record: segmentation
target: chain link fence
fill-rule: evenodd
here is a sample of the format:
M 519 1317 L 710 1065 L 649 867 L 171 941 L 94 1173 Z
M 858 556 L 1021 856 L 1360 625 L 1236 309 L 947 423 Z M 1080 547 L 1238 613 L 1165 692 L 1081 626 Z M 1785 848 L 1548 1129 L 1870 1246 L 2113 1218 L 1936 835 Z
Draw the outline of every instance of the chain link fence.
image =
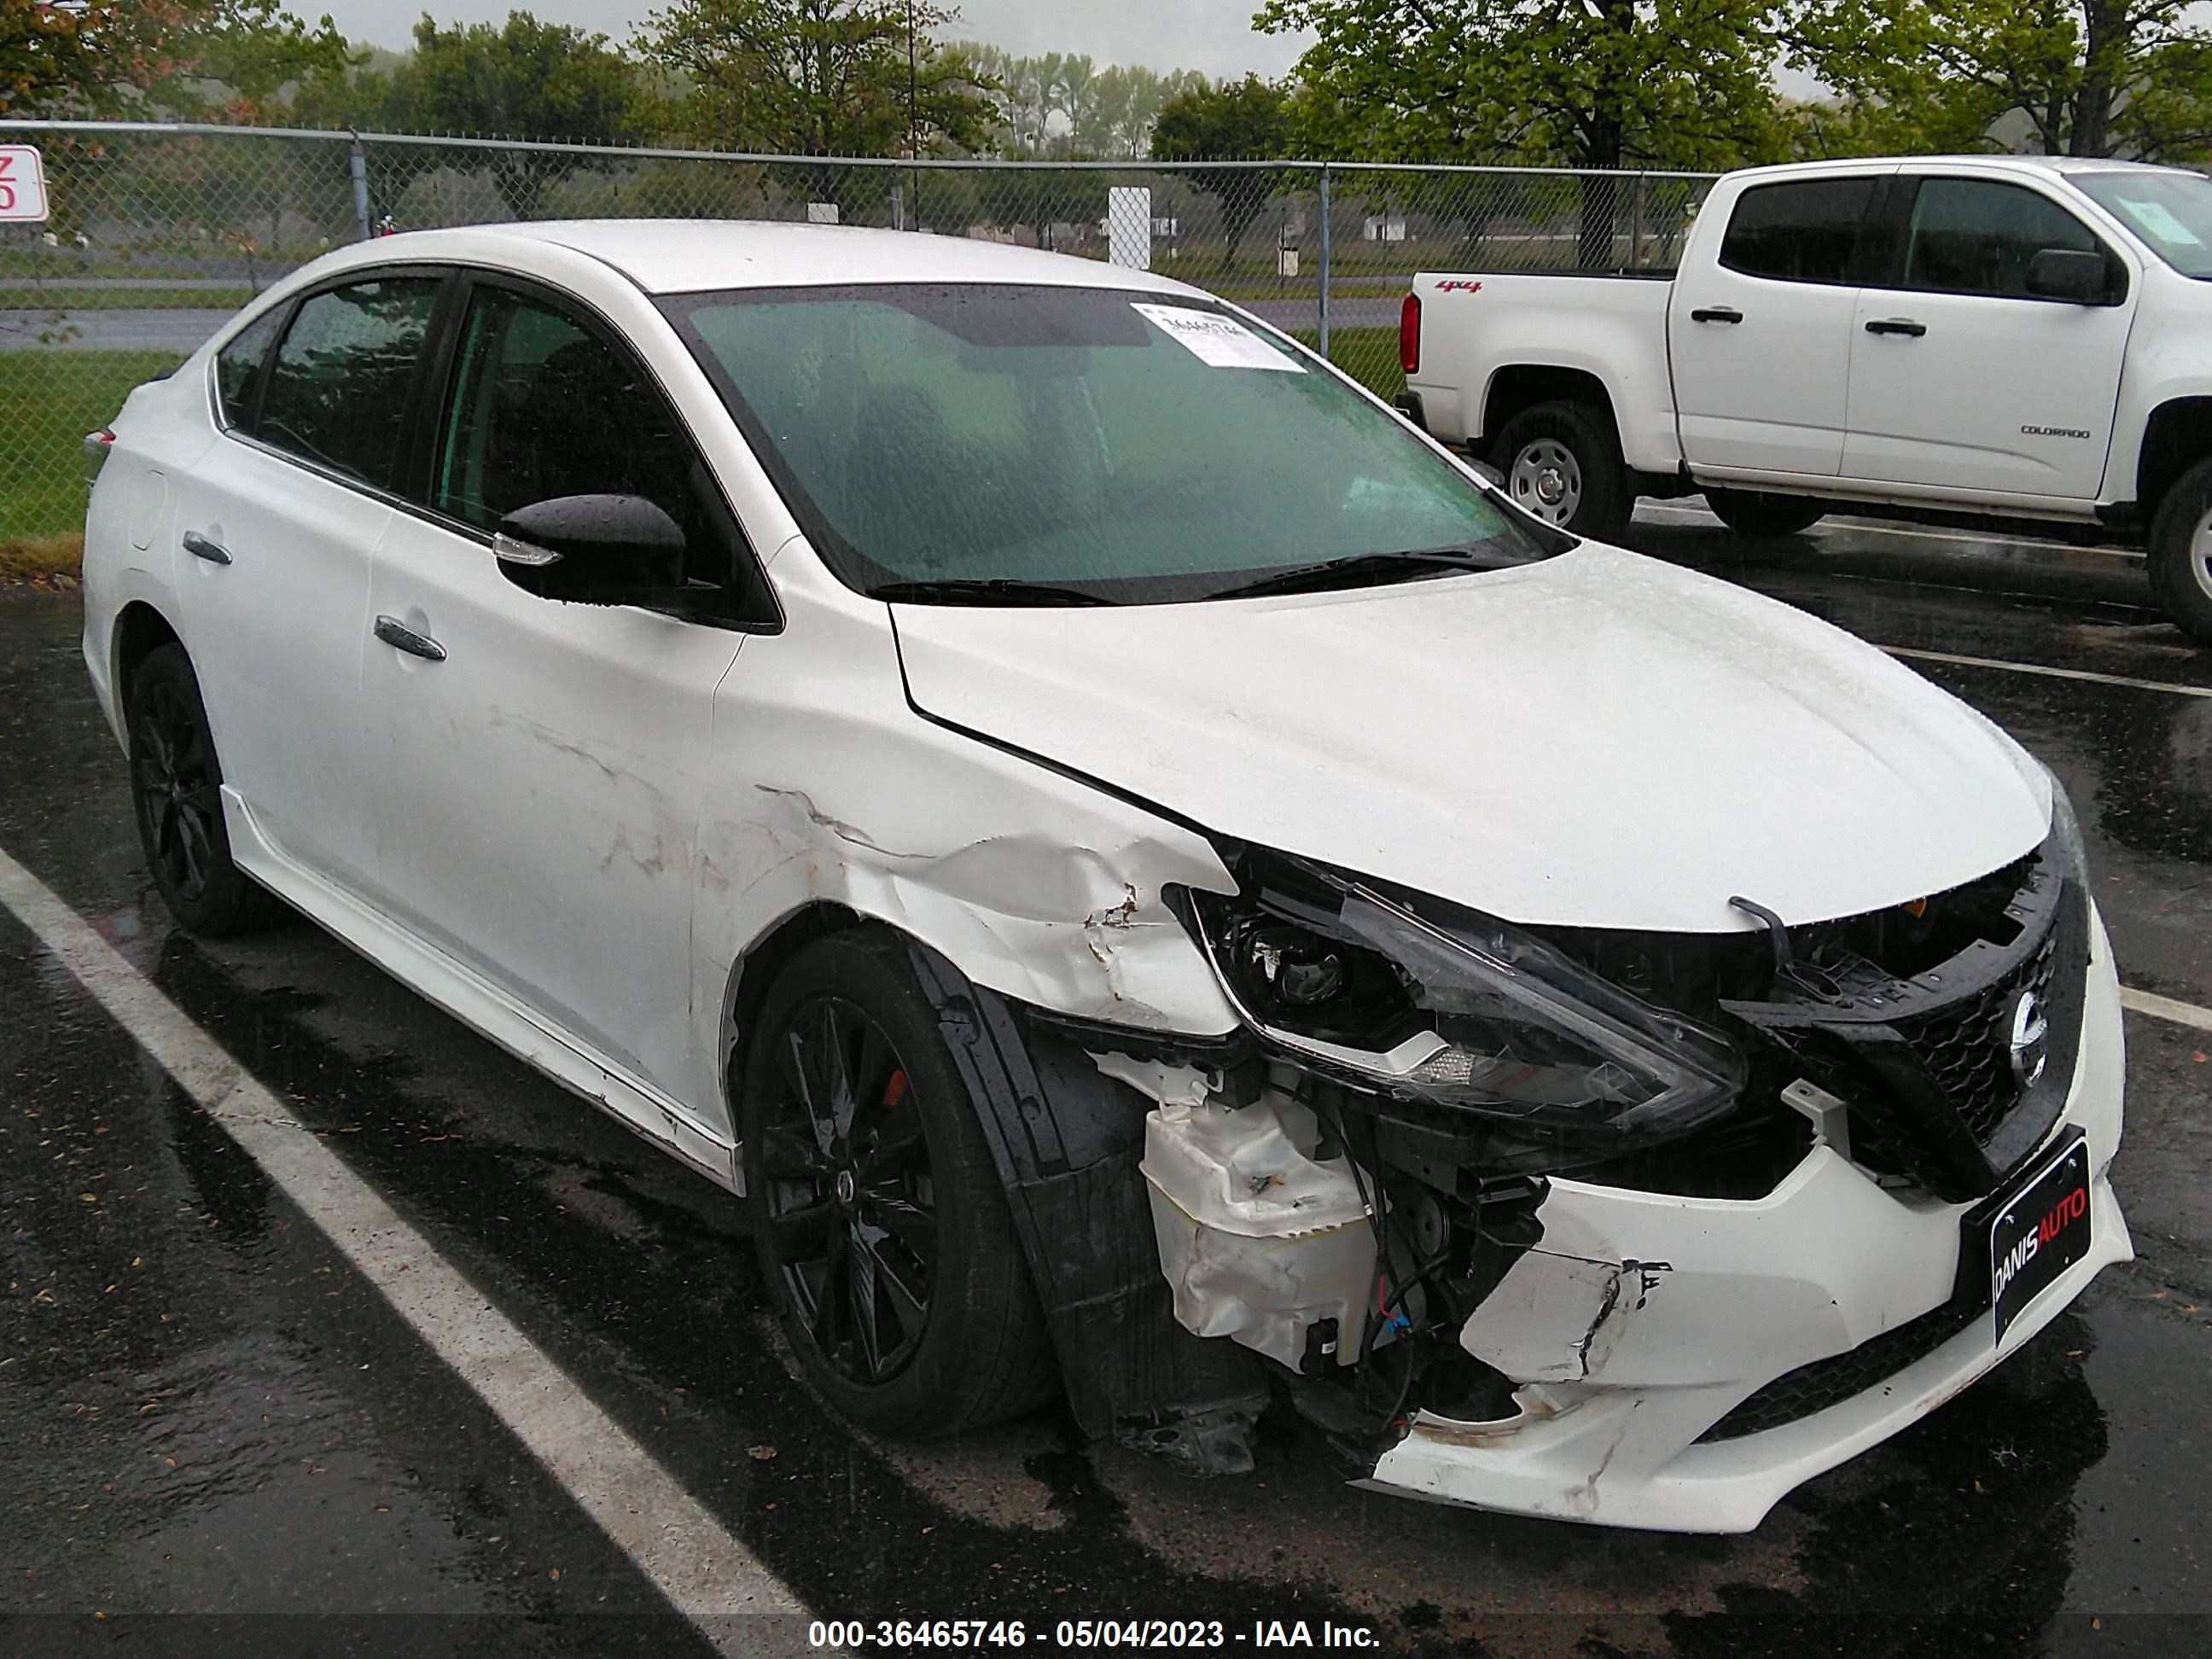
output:
M 547 218 L 631 216 L 831 222 L 1009 242 L 1154 270 L 1232 300 L 1307 342 L 1386 397 L 1401 389 L 1395 333 L 1400 300 L 1418 270 L 1534 270 L 1671 264 L 1709 176 L 1262 161 L 1205 164 L 955 161 L 799 157 L 213 126 L 0 121 L 0 143 L 38 144 L 44 156 L 52 209 L 45 224 L 0 226 L 0 544 L 81 529 L 84 496 L 80 436 L 111 418 L 130 387 L 179 362 L 256 293 L 329 248 L 385 231 Z

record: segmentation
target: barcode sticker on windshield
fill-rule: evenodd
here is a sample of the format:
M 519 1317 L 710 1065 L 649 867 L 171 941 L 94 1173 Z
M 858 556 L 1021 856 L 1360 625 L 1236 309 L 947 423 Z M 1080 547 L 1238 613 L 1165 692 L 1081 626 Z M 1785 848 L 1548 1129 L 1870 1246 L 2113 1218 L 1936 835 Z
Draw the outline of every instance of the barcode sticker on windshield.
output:
M 1211 367 L 1241 368 L 1304 373 L 1303 366 L 1292 357 L 1273 347 L 1232 318 L 1219 313 L 1171 306 L 1132 302 L 1132 307 Z

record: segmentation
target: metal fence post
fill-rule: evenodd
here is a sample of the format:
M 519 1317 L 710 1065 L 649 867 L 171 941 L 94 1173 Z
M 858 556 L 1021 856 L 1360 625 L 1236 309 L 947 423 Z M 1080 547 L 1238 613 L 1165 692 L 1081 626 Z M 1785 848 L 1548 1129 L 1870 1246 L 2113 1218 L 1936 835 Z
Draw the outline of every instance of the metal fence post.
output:
M 1319 233 L 1318 246 L 1318 349 L 1324 360 L 1329 357 L 1331 264 L 1329 167 L 1326 161 L 1320 165 L 1318 191 Z
M 372 233 L 366 167 L 366 152 L 356 133 L 350 146 L 349 166 L 356 218 L 360 240 L 370 240 Z

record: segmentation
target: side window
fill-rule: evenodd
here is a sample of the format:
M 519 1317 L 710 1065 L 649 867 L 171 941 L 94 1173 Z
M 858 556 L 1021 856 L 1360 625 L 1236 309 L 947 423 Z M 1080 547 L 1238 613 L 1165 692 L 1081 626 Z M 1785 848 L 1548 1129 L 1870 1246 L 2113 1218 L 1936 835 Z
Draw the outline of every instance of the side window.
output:
M 541 501 L 580 495 L 619 494 L 645 497 L 666 511 L 686 533 L 688 577 L 720 586 L 731 580 L 737 527 L 694 446 L 665 399 L 623 353 L 562 311 L 509 290 L 479 289 L 462 330 L 450 404 L 434 468 L 431 506 L 472 526 L 491 531 L 506 514 Z
M 217 355 L 216 373 L 218 395 L 224 421 L 232 426 L 246 428 L 252 411 L 249 404 L 256 380 L 267 356 L 286 309 L 281 304 L 255 320 L 225 345 Z
M 1801 180 L 1750 187 L 1738 198 L 1723 239 L 1718 262 L 1727 268 L 1751 276 L 1808 283 L 1841 284 L 1852 281 L 1853 257 L 1862 222 L 1878 179 L 1872 176 Z
M 2026 187 L 1992 180 L 1930 178 L 1920 183 L 1907 233 L 1904 285 L 1915 289 L 2027 298 L 2026 271 L 2034 254 L 2044 248 L 2103 252 L 2094 234 L 2063 208 Z
M 382 488 L 394 483 L 410 391 L 441 280 L 432 276 L 377 278 L 314 295 L 301 305 L 277 350 L 264 394 L 258 436 L 276 447 Z

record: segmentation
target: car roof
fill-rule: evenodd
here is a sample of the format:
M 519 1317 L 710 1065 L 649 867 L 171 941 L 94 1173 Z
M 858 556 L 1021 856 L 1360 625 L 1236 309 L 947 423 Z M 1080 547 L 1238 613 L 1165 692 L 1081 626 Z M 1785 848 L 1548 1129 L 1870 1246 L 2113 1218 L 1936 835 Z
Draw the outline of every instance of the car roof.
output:
M 540 222 L 401 233 L 356 246 L 380 258 L 483 258 L 496 253 L 526 270 L 534 244 L 555 244 L 604 261 L 649 293 L 670 294 L 738 288 L 899 283 L 1009 283 L 1095 287 L 1201 297 L 1201 290 L 1149 272 L 1081 258 L 963 236 L 830 225 L 738 220 L 625 219 Z
M 1932 155 L 1856 157 L 1783 164 L 1741 170 L 1743 173 L 1780 178 L 1964 166 L 1990 169 L 2000 173 L 2063 174 L 2098 172 L 2191 173 L 2191 169 L 2114 159 L 2007 154 L 1950 154 Z

